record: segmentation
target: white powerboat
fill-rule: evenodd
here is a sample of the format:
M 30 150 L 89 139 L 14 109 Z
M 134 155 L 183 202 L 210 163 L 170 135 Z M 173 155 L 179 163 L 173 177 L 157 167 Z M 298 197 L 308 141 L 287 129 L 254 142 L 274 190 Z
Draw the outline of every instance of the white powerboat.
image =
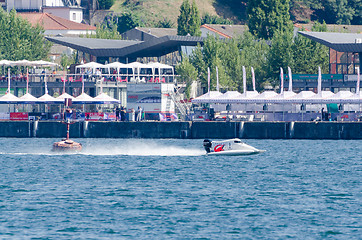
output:
M 240 139 L 237 138 L 228 140 L 220 141 L 211 141 L 207 139 L 204 140 L 203 145 L 207 153 L 205 154 L 210 155 L 227 155 L 231 156 L 242 155 L 251 155 L 261 153 L 266 151 L 264 150 L 260 150 L 253 147 L 244 143 L 240 140 Z

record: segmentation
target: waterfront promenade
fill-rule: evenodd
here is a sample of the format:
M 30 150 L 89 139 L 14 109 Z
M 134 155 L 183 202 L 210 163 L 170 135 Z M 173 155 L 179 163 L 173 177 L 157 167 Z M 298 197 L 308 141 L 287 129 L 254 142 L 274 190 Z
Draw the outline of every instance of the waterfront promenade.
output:
M 240 138 L 249 139 L 362 139 L 362 122 L 235 122 L 193 122 L 189 121 L 167 122 L 152 121 L 138 122 L 118 122 L 96 121 L 83 121 L 76 122 L 70 126 L 70 138 L 164 138 L 187 139 L 201 139 L 205 138 L 218 139 Z M 0 121 L 0 137 L 31 138 L 61 138 L 66 136 L 66 125 L 59 121 Z

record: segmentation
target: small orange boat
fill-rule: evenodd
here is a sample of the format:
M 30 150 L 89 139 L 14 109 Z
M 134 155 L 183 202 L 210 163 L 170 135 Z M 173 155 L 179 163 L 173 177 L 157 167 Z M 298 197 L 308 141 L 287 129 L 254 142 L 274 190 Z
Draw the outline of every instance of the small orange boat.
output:
M 61 152 L 77 152 L 82 150 L 82 144 L 80 143 L 78 143 L 70 139 L 69 138 L 69 129 L 70 123 L 69 118 L 66 123 L 67 125 L 67 136 L 60 141 L 59 142 L 55 142 L 53 145 L 52 151 Z
M 82 149 L 82 144 L 69 139 L 62 139 L 62 140 L 53 144 L 53 148 L 52 151 L 62 152 L 63 151 L 67 152 L 72 151 L 81 151 Z

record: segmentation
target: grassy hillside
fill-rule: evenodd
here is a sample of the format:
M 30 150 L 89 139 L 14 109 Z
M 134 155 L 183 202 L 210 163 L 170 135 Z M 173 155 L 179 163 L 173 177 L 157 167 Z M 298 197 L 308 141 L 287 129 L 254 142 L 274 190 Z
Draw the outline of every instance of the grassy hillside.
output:
M 154 23 L 164 19 L 170 19 L 174 24 L 176 26 L 180 6 L 183 0 L 116 0 L 114 5 L 110 10 L 116 12 L 130 12 L 130 11 L 140 17 L 146 26 L 150 26 Z M 240 8 L 240 0 L 231 0 L 227 1 L 219 0 L 195 0 L 195 1 L 202 17 L 206 13 L 211 15 L 215 15 L 232 20 L 235 23 L 240 23 L 244 22 L 245 16 L 245 7 L 243 4 Z
M 320 22 L 324 21 L 329 24 L 362 24 L 360 0 L 349 0 L 347 5 L 340 9 L 337 3 L 332 1 L 314 0 L 290 0 L 290 7 L 291 21 L 302 23 L 306 23 L 317 20 Z M 131 12 L 139 18 L 145 26 L 154 26 L 156 23 L 165 19 L 169 20 L 176 26 L 180 6 L 183 0 L 115 0 L 115 4 L 109 9 L 117 13 Z M 201 16 L 207 14 L 216 16 L 231 20 L 236 24 L 241 24 L 245 23 L 246 15 L 246 6 L 247 0 L 195 0 Z M 191 2 L 194 0 L 188 0 Z

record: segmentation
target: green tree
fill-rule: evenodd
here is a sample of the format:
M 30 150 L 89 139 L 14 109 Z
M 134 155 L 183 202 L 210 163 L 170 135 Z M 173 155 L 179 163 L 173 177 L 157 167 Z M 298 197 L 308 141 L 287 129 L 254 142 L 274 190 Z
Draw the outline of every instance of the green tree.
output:
M 320 21 L 321 22 L 325 21 L 329 24 L 345 24 L 362 25 L 362 7 L 361 0 L 327 0 L 323 1 L 315 0 L 302 0 L 303 4 L 311 9 L 314 13 L 312 16 L 312 20 Z M 291 3 L 298 1 L 294 0 Z
M 115 1 L 116 0 L 98 0 L 99 8 L 100 9 L 106 10 L 110 9 L 113 5 Z
M 170 19 L 164 18 L 164 19 L 159 21 L 155 26 L 155 27 L 160 28 L 173 28 L 174 24 L 173 23 Z
M 254 35 L 259 38 L 266 39 L 271 39 L 274 35 L 275 32 L 279 30 L 284 31 L 293 31 L 293 25 L 290 19 L 289 8 L 289 0 L 255 0 L 253 1 L 249 1 L 247 10 L 248 16 L 248 24 L 250 32 Z
M 195 1 L 194 0 L 191 6 L 190 5 L 188 0 L 184 0 L 180 7 L 180 14 L 177 20 L 178 25 L 177 30 L 178 35 L 187 36 L 185 35 L 190 34 L 192 36 L 200 36 L 201 34 L 200 25 L 201 27 L 201 22 L 198 9 L 197 8 Z
M 184 55 L 183 57 L 182 55 L 182 62 L 181 62 L 178 64 L 177 64 L 175 69 L 177 74 L 180 76 L 180 80 L 186 84 L 185 93 L 185 94 L 188 100 L 190 97 L 190 91 L 192 82 L 197 80 L 197 72 L 195 68 L 190 62 L 188 57 Z
M 268 75 L 270 79 L 270 83 L 275 86 L 279 83 L 280 67 L 285 69 L 289 66 L 293 66 L 293 53 L 292 49 L 293 43 L 293 32 L 282 31 L 278 30 L 275 34 L 271 41 L 271 46 L 267 57 L 268 61 Z
M 222 57 L 224 65 L 228 74 L 232 80 L 234 85 L 238 91 L 243 91 L 242 76 L 242 66 L 246 66 L 247 84 L 251 89 L 251 73 L 250 68 L 253 67 L 258 78 L 256 80 L 256 85 L 257 89 L 260 89 L 264 82 L 267 73 L 265 69 L 266 65 L 266 58 L 270 47 L 266 43 L 265 41 L 260 41 L 256 40 L 254 36 L 249 32 L 245 30 L 244 34 L 229 41 L 224 42 L 225 48 L 221 51 L 223 52 Z
M 117 31 L 122 34 L 123 33 L 127 31 L 136 27 L 139 27 L 144 26 L 144 25 L 138 16 L 129 12 L 125 12 L 127 13 L 123 13 L 119 16 L 115 16 L 114 19 L 117 25 Z
M 191 12 L 190 5 L 188 0 L 184 0 L 181 5 L 180 8 L 180 14 L 177 20 L 178 25 L 177 27 L 177 31 L 178 35 L 180 35 L 184 36 L 188 34 L 188 25 L 189 19 Z
M 97 25 L 96 34 L 91 34 L 87 33 L 85 37 L 88 38 L 109 39 L 114 39 L 121 40 L 122 38 L 122 37 L 117 30 L 116 25 L 113 25 L 111 29 L 106 27 L 106 25 L 102 24 L 104 25 L 98 26 Z
M 195 68 L 197 72 L 198 75 L 197 76 L 198 80 L 205 86 L 207 85 L 207 65 L 204 59 L 203 50 L 202 52 L 202 47 L 198 44 L 196 48 L 193 50 L 192 54 L 189 59 L 192 64 Z
M 231 25 L 234 23 L 231 20 L 222 18 L 214 15 L 209 15 L 211 14 L 207 13 L 205 14 L 204 14 L 201 20 L 201 25 L 206 24 L 226 24 Z
M 267 63 L 267 57 L 270 47 L 263 41 L 257 41 L 251 33 L 246 31 L 243 35 L 231 40 L 221 40 L 211 36 L 206 39 L 202 48 L 199 46 L 195 49 L 190 57 L 190 62 L 195 68 L 198 74 L 198 78 L 205 89 L 207 86 L 207 69 L 209 66 L 211 73 L 211 88 L 212 90 L 216 88 L 216 66 L 218 69 L 220 87 L 226 90 L 236 89 L 240 91 L 243 91 L 242 76 L 242 66 L 244 66 L 248 69 L 247 73 L 248 85 L 251 86 L 251 78 L 250 67 L 254 67 L 257 77 L 256 85 L 259 90 L 267 78 L 268 71 L 265 70 Z
M 348 5 L 348 1 L 346 0 L 336 0 L 336 19 L 337 19 L 336 23 L 339 24 L 347 24 L 347 25 L 351 24 L 351 20 L 352 20 L 355 13 L 354 9 L 350 6 Z M 360 4 L 362 4 L 361 2 Z
M 201 32 L 200 28 L 201 24 L 201 20 L 200 18 L 199 11 L 196 5 L 195 0 L 193 0 L 190 10 L 190 18 L 188 24 L 189 28 L 189 32 L 191 36 L 201 36 Z
M 74 52 L 72 56 L 65 55 L 67 54 L 62 54 L 60 62 L 61 67 L 62 65 L 63 70 L 67 70 L 67 69 L 70 65 L 75 63 L 75 58 L 74 54 L 75 56 Z
M 44 35 L 44 30 L 39 26 L 34 27 L 26 20 L 16 15 L 16 11 L 13 9 L 9 14 L 0 8 L 0 54 L 2 58 L 10 60 L 19 60 L 23 59 L 32 60 L 46 59 L 50 50 L 51 44 L 50 42 L 45 40 Z
M 328 69 L 329 61 L 329 50 L 326 46 L 298 34 L 295 38 L 292 49 L 293 53 L 294 63 L 293 68 L 293 72 L 298 74 L 310 74 L 318 72 L 318 66 L 320 66 L 323 72 L 328 72 L 329 68 Z M 312 28 L 312 31 L 327 32 L 327 27 L 325 23 L 321 24 L 317 22 Z

